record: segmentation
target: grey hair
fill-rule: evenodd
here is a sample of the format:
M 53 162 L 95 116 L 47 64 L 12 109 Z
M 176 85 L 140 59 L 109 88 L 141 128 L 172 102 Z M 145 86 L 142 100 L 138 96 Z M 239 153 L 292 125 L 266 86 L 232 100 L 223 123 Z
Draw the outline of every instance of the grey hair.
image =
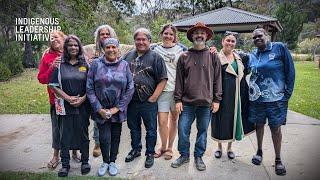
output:
M 111 39 L 112 38 L 117 38 L 117 36 L 114 29 L 110 26 L 108 25 L 100 25 L 96 30 L 94 33 L 94 36 L 97 41 L 99 38 L 99 34 L 102 29 L 107 29 L 109 31 Z
M 134 33 L 134 39 L 135 39 L 138 33 L 142 33 L 146 35 L 146 36 L 149 40 L 150 42 L 152 38 L 151 33 L 148 29 L 144 28 L 138 28 Z

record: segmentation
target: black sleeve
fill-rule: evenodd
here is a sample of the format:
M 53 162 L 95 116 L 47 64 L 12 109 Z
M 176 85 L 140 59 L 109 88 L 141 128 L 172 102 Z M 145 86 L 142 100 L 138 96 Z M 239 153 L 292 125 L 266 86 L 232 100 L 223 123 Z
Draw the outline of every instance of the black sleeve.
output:
M 155 55 L 155 64 L 154 62 L 155 68 L 154 66 L 155 74 L 155 79 L 158 84 L 161 80 L 165 79 L 168 79 L 167 74 L 166 66 L 164 61 L 162 57 L 160 55 L 156 54 Z
M 60 69 L 56 68 L 55 69 L 51 75 L 50 80 L 48 85 L 51 86 L 60 87 L 58 78 L 59 70 Z

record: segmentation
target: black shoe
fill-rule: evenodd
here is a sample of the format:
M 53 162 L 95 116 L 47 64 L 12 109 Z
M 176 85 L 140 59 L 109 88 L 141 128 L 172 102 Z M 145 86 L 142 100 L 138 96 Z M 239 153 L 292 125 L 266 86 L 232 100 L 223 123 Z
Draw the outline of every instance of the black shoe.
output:
M 154 156 L 152 154 L 148 154 L 146 157 L 145 166 L 145 168 L 149 168 L 153 166 L 154 162 Z
M 131 150 L 128 154 L 125 159 L 125 162 L 131 162 L 132 161 L 137 157 L 141 156 L 141 152 L 136 150 Z
M 220 159 L 222 155 L 222 151 L 221 150 L 217 150 L 214 154 L 215 158 L 219 159 L 219 157 Z
M 171 163 L 171 167 L 176 168 L 180 167 L 182 164 L 187 163 L 190 161 L 189 157 L 187 156 L 181 156 L 173 162 Z
M 206 170 L 206 166 L 203 161 L 201 157 L 195 157 L 195 161 L 196 167 L 199 171 L 202 171 Z
M 90 164 L 87 163 L 83 163 L 81 166 L 81 174 L 84 175 L 89 173 L 91 169 L 91 168 Z
M 58 177 L 64 177 L 68 176 L 69 168 L 61 167 L 63 168 L 59 169 L 58 173 Z
M 233 151 L 228 151 L 227 154 L 228 158 L 232 160 L 233 159 L 235 158 L 235 155 Z

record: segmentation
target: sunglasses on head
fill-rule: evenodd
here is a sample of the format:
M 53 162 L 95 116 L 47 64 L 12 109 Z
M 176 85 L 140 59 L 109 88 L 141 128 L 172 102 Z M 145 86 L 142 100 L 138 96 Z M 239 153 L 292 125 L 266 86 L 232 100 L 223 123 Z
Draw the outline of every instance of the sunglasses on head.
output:
M 231 35 L 232 35 L 236 37 L 238 37 L 239 33 L 230 31 L 226 31 L 224 34 L 224 37 Z

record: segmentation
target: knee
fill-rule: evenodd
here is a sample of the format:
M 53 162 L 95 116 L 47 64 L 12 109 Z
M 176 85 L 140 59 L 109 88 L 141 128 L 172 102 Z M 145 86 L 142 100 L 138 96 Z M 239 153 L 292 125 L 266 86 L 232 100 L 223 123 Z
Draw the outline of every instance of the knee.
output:
M 281 128 L 279 127 L 275 127 L 277 128 L 270 128 L 271 130 L 272 135 L 275 136 L 280 136 L 281 134 Z

